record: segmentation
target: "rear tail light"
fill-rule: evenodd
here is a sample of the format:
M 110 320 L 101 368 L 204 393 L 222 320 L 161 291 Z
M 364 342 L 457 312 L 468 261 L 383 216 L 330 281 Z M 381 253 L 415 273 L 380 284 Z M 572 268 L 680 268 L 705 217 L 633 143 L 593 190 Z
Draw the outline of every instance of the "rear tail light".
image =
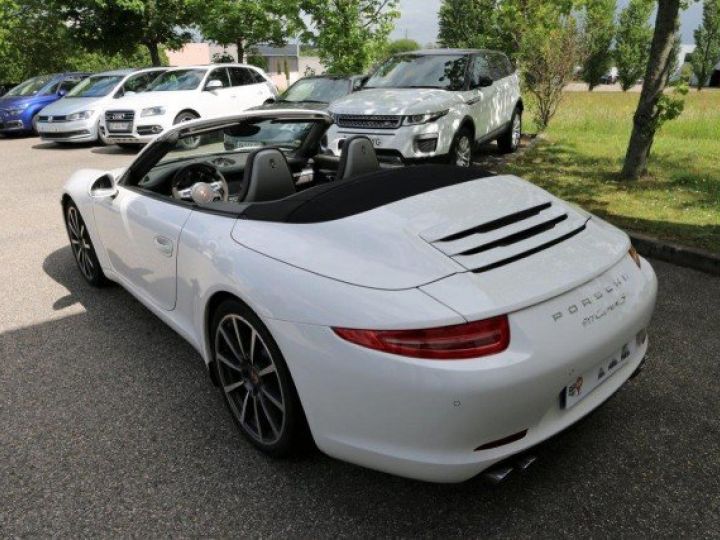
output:
M 338 336 L 352 343 L 375 350 L 410 357 L 441 360 L 469 359 L 502 352 L 509 346 L 510 336 L 508 317 L 504 315 L 488 319 L 464 324 L 436 328 L 405 330 L 369 330 L 338 328 L 332 328 Z
M 640 267 L 641 269 L 641 261 L 640 256 L 637 251 L 632 245 L 629 250 L 629 254 L 639 269 Z

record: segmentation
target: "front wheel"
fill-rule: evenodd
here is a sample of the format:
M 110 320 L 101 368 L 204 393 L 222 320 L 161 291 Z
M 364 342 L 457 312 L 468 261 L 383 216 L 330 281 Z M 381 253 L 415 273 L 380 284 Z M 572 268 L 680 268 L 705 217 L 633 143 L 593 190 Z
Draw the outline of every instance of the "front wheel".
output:
M 65 206 L 65 223 L 72 251 L 78 267 L 86 281 L 91 285 L 97 287 L 101 287 L 107 283 L 107 279 L 104 274 L 101 267 L 88 232 L 86 225 L 77 207 L 74 203 L 70 202 Z
M 181 139 L 177 144 L 183 148 L 190 150 L 198 147 L 200 143 L 200 136 L 194 136 L 192 137 L 188 137 Z M 199 118 L 197 115 L 189 111 L 183 111 L 176 116 L 173 122 L 174 126 L 175 125 L 193 120 Z
M 269 331 L 262 322 L 246 305 L 235 299 L 229 299 L 221 304 L 213 317 L 214 352 L 214 367 L 224 399 L 233 419 L 243 435 L 254 445 L 265 453 L 274 457 L 284 457 L 297 451 L 308 439 L 308 432 L 303 411 L 288 369 L 280 350 Z
M 472 132 L 467 128 L 461 128 L 456 134 L 451 145 L 449 156 L 449 162 L 450 164 L 462 167 L 470 167 L 472 163 L 472 157 L 473 141 Z
M 522 131 L 522 118 L 521 111 L 516 108 L 513 113 L 508 129 L 497 139 L 499 150 L 503 153 L 513 153 L 519 149 Z

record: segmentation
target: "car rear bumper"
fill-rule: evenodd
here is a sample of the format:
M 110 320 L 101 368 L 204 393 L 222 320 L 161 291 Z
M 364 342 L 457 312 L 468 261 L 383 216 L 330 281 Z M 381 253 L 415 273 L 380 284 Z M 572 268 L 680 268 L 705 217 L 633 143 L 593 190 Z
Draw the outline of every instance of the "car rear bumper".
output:
M 266 321 L 286 358 L 318 447 L 331 456 L 385 472 L 432 482 L 457 482 L 471 478 L 496 463 L 520 453 L 574 424 L 613 395 L 639 367 L 647 351 L 647 339 L 637 341 L 649 323 L 654 307 L 657 285 L 652 269 L 646 261 L 643 269 L 631 277 L 632 291 L 625 293 L 623 302 L 585 328 L 579 319 L 568 317 L 559 324 L 552 315 L 577 301 L 578 290 L 570 291 L 551 300 L 509 314 L 512 335 L 510 347 L 502 353 L 478 359 L 455 361 L 416 360 L 366 349 L 341 340 L 330 328 L 272 320 Z M 583 399 L 569 408 L 564 405 L 565 388 L 628 346 L 625 359 Z M 596 280 L 612 279 L 614 268 Z

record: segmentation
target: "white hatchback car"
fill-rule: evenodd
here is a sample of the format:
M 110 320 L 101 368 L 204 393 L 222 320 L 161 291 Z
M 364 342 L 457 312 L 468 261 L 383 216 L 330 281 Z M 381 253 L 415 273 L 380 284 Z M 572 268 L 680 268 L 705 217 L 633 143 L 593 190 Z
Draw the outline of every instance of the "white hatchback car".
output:
M 122 146 L 144 144 L 176 124 L 199 118 L 210 118 L 233 114 L 275 99 L 277 95 L 276 87 L 262 70 L 253 66 L 241 64 L 213 64 L 170 69 L 153 81 L 147 91 L 141 94 L 123 97 L 105 112 L 101 127 L 108 140 Z
M 379 156 L 389 161 L 444 160 L 460 166 L 469 166 L 472 161 L 472 151 L 475 144 L 496 140 L 502 152 L 514 152 L 519 145 L 522 127 L 521 120 L 523 109 L 518 76 L 511 62 L 503 53 L 484 50 L 436 49 L 395 55 L 379 66 L 365 83 L 364 89 L 335 101 L 329 109 L 336 123 L 328 132 L 328 147 L 338 156 L 345 140 L 355 135 L 364 135 L 371 139 Z
M 143 92 L 154 79 L 167 68 L 157 67 L 145 69 L 124 69 L 95 74 L 83 80 L 68 92 L 66 96 L 42 109 L 38 116 L 37 129 L 40 137 L 44 140 L 62 143 L 83 143 L 99 141 L 103 143 L 107 142 L 100 125 L 104 110 L 109 107 L 120 98 Z

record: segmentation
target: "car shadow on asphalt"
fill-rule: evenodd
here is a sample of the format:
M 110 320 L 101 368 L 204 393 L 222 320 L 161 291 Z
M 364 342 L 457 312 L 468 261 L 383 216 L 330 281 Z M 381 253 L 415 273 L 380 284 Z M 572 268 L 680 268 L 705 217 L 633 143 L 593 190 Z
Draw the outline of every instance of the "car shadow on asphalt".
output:
M 108 145 L 106 146 L 99 146 L 91 150 L 91 152 L 96 154 L 111 155 L 136 155 L 140 150 L 143 146 L 139 146 L 136 148 L 125 148 L 115 145 Z

